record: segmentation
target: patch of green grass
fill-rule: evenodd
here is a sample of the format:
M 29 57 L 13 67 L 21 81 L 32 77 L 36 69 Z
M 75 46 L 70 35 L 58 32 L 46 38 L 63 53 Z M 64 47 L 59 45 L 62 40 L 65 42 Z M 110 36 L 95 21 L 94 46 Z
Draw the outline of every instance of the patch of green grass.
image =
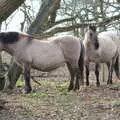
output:
M 56 82 L 44 81 L 40 81 L 41 86 L 48 86 L 52 87 L 56 86 L 61 87 L 67 87 L 69 82 Z M 24 86 L 25 85 L 24 80 L 19 79 L 17 82 L 17 86 Z M 37 84 L 33 81 L 31 82 L 32 86 L 35 86 L 39 84 Z M 39 81 L 38 80 L 38 82 L 39 82 Z
M 120 108 L 120 98 L 113 100 L 111 103 L 113 107 L 115 107 L 119 106 Z
M 53 90 L 52 88 L 48 91 L 42 91 L 44 92 L 38 91 L 34 93 L 32 93 L 25 95 L 25 97 L 32 98 L 40 98 L 40 97 L 44 98 L 50 96 L 54 96 L 60 94 L 58 95 L 63 95 L 67 96 L 68 94 L 68 89 L 67 91 L 68 83 L 69 82 L 56 82 L 44 81 L 40 81 L 41 86 L 47 87 L 50 88 L 48 87 L 53 87 Z M 17 86 L 21 87 L 25 85 L 24 82 L 25 81 L 22 81 L 21 79 L 17 81 Z M 32 81 L 31 83 L 33 87 L 37 86 L 37 84 L 36 83 Z M 56 90 L 55 88 L 56 86 Z
M 16 84 L 18 87 L 21 87 L 25 85 L 24 81 L 22 80 L 18 80 Z
M 44 97 L 48 97 L 49 95 L 54 96 L 58 94 L 61 95 L 66 95 L 64 96 L 68 95 L 68 91 L 67 88 L 65 88 L 61 90 L 54 90 L 42 92 L 39 91 L 39 92 L 32 93 L 25 95 L 26 97 L 35 98 L 33 97 L 37 98 Z
M 115 82 L 110 86 L 115 87 L 116 87 L 120 86 L 120 82 Z
M 53 87 L 51 86 L 55 87 L 53 86 L 63 87 L 67 87 L 68 86 L 68 82 L 54 82 L 46 81 L 42 81 L 40 82 L 42 86 L 50 86 Z
M 35 92 L 37 93 L 32 93 L 25 95 L 27 97 L 32 98 L 36 97 L 35 98 L 43 97 L 47 97 L 48 95 L 48 93 L 46 92 Z
M 68 95 L 68 90 L 69 89 L 65 88 L 61 90 L 59 90 L 59 94 L 64 95 Z

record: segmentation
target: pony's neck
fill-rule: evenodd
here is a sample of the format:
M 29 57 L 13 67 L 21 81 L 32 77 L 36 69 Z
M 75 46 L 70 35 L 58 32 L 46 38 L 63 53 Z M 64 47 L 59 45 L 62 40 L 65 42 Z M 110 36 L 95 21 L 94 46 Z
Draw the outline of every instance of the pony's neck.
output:
M 4 49 L 2 50 L 4 50 L 10 54 L 14 56 L 15 55 L 21 52 L 22 50 L 23 52 L 26 45 L 27 40 L 21 40 L 17 42 L 12 44 L 8 44 L 4 45 Z

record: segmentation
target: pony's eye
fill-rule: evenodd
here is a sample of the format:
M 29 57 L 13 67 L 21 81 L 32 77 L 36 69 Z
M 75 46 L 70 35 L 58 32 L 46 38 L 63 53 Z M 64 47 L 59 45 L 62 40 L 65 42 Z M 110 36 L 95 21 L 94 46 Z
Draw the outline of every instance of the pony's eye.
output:
M 90 33 L 90 37 L 92 37 L 92 33 Z

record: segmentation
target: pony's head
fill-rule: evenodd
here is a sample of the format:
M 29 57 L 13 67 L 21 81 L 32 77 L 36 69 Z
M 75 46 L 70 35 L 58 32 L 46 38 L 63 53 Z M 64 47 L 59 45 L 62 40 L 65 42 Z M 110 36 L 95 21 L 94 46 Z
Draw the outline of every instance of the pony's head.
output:
M 16 43 L 19 39 L 19 33 L 17 32 L 1 32 L 0 35 L 0 51 L 4 49 L 6 45 L 11 44 L 12 44 Z
M 93 45 L 95 49 L 98 49 L 99 45 L 96 31 L 96 27 L 94 26 L 87 26 L 89 27 L 85 28 L 84 33 L 85 33 L 84 42 L 85 46 L 90 47 L 88 46 Z

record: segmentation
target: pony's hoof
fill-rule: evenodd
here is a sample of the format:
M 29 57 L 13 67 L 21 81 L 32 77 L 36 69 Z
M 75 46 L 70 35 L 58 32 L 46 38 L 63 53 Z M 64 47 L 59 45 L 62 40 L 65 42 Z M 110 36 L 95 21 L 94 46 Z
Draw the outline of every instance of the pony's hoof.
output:
M 80 86 L 78 84 L 76 87 L 75 85 L 74 91 L 79 90 Z
M 107 82 L 107 85 L 111 85 L 113 83 L 111 82 Z
M 100 87 L 100 83 L 97 83 L 96 86 L 99 87 Z
M 24 94 L 28 94 L 32 91 L 24 91 Z
M 89 86 L 89 83 L 86 83 L 86 86 Z
M 73 90 L 75 93 L 77 89 L 75 88 Z
M 24 94 L 27 94 L 31 92 L 32 90 L 32 88 L 31 87 L 27 88 L 29 87 L 25 88 Z
M 71 87 L 68 87 L 68 91 L 69 93 L 72 89 L 73 91 L 73 87 L 69 86 Z

